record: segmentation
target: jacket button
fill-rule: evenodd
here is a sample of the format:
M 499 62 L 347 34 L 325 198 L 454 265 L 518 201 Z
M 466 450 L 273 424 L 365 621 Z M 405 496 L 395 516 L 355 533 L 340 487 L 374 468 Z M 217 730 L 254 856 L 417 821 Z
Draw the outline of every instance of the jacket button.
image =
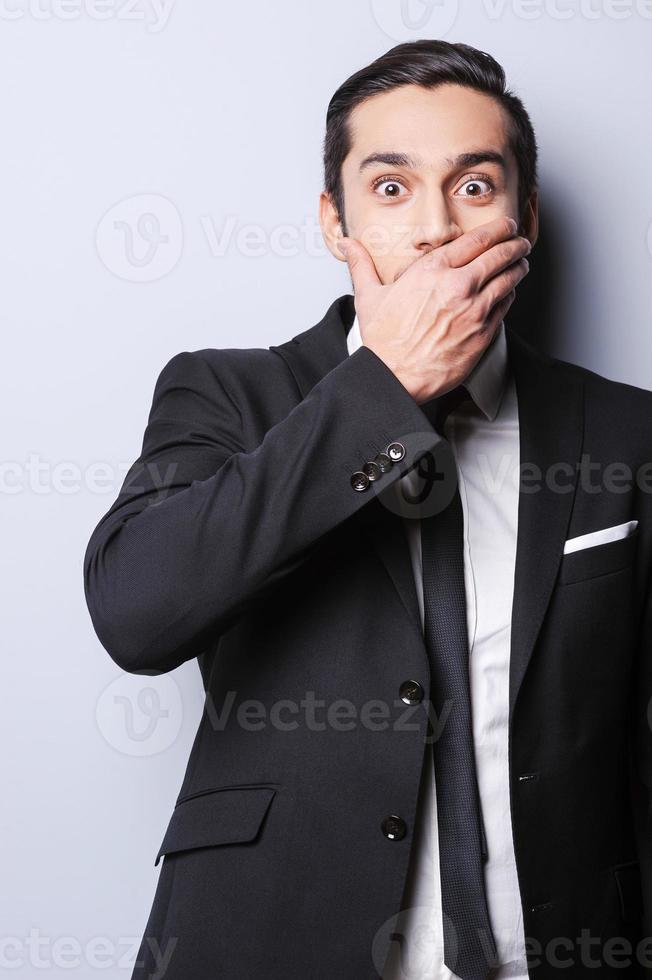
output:
M 380 452 L 376 455 L 375 460 L 376 464 L 378 465 L 382 473 L 386 472 L 393 467 L 393 462 L 389 455 L 385 452 Z
M 397 441 L 389 444 L 386 451 L 388 455 L 393 462 L 401 460 L 405 454 L 405 449 L 402 443 Z
M 395 815 L 389 815 L 381 822 L 381 828 L 384 835 L 391 840 L 401 840 L 405 835 L 407 830 L 405 821 L 399 816 Z
M 403 682 L 399 689 L 400 696 L 403 702 L 410 705 L 420 703 L 424 693 L 422 685 L 418 681 L 410 679 Z
M 351 485 L 355 491 L 363 491 L 367 489 L 369 485 L 369 478 L 366 473 L 359 471 L 355 471 L 351 477 Z
M 362 470 L 370 481 L 375 481 L 380 477 L 381 473 L 380 467 L 378 465 L 375 461 L 367 461 L 364 465 Z

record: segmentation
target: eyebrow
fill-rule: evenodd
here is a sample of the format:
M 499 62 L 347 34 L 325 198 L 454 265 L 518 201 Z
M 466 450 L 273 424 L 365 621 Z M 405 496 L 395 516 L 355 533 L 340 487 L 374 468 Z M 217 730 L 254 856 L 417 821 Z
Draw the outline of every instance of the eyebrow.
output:
M 478 151 L 463 153 L 453 158 L 447 157 L 444 161 L 450 169 L 455 169 L 473 167 L 483 163 L 492 163 L 496 164 L 506 171 L 506 162 L 504 157 L 500 152 L 489 149 L 478 150 Z M 376 164 L 382 164 L 395 167 L 401 167 L 416 170 L 423 166 L 423 162 L 417 158 L 412 157 L 408 154 L 392 151 L 387 152 L 375 152 L 365 157 L 362 161 L 359 168 L 359 174 Z

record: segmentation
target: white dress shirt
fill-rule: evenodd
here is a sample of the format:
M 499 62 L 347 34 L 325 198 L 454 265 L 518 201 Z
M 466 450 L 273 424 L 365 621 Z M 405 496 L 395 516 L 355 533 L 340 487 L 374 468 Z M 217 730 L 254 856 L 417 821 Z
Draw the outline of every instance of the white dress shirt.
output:
M 516 392 L 508 361 L 504 320 L 491 343 L 464 381 L 471 398 L 449 414 L 443 427 L 456 461 L 464 524 L 464 563 L 473 735 L 479 791 L 489 856 L 484 866 L 488 910 L 500 961 L 494 980 L 528 980 L 521 904 L 511 826 L 509 790 L 508 737 L 510 633 L 517 531 L 519 471 L 519 431 Z M 432 741 L 428 743 L 417 815 L 417 822 L 404 903 L 393 932 L 403 935 L 405 941 L 392 943 L 382 980 L 458 980 L 443 962 L 443 934 L 435 778 Z M 420 520 L 404 519 L 423 629 L 423 598 Z M 362 344 L 357 315 L 346 338 L 349 355 Z M 416 491 L 414 470 L 402 476 L 411 492 Z

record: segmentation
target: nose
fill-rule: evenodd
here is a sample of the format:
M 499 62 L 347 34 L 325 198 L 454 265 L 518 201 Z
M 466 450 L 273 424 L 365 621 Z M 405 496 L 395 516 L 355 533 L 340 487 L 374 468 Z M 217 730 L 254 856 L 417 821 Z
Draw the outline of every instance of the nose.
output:
M 445 197 L 440 191 L 435 189 L 424 195 L 415 205 L 412 215 L 414 222 L 410 230 L 410 245 L 416 250 L 422 253 L 435 249 L 458 237 L 462 233 L 448 204 Z

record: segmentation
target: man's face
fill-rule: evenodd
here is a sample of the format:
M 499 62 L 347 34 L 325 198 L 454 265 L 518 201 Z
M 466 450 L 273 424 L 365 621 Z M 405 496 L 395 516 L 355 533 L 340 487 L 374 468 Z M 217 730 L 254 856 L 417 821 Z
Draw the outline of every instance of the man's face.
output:
M 431 90 L 411 84 L 372 97 L 356 107 L 348 118 L 353 145 L 342 166 L 345 228 L 341 228 L 336 211 L 324 193 L 320 202 L 320 219 L 324 237 L 332 254 L 344 261 L 336 246 L 341 233 L 361 241 L 372 257 L 382 283 L 389 284 L 423 254 L 500 215 L 518 219 L 518 173 L 516 161 L 508 146 L 510 117 L 492 97 L 468 88 L 448 83 Z M 533 242 L 536 237 L 536 194 L 523 221 L 523 231 Z M 477 160 L 461 160 L 462 154 L 478 154 Z M 486 159 L 489 152 L 497 159 Z

